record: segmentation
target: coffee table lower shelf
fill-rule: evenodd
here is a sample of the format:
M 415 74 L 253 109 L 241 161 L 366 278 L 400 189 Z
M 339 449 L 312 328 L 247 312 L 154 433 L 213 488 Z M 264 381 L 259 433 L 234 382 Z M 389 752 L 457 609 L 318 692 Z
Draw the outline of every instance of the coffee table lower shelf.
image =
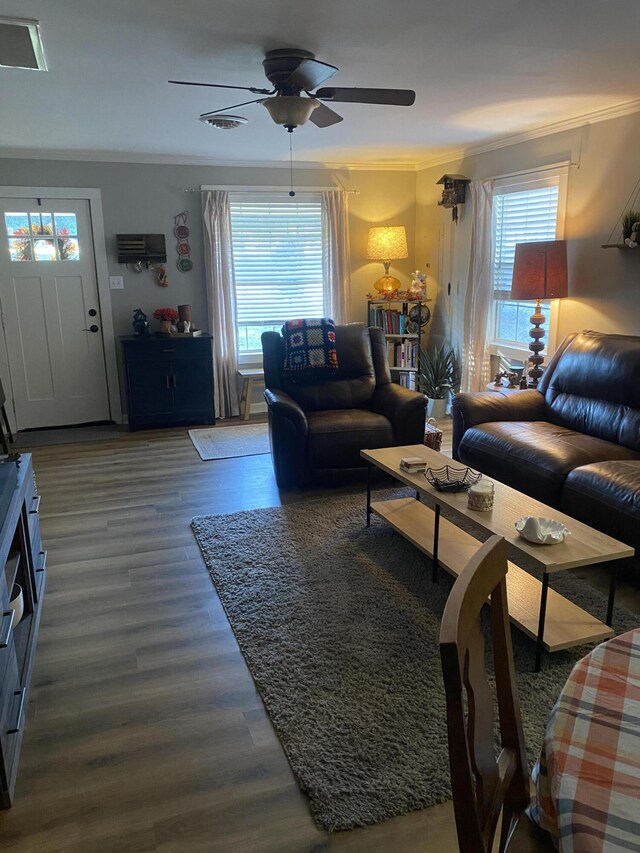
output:
M 586 612 L 550 588 L 548 592 L 543 643 L 547 652 L 554 652 L 580 645 L 604 640 L 614 635 L 612 628 Z M 391 525 L 400 534 L 429 557 L 433 557 L 435 512 L 413 497 L 384 501 L 371 501 L 371 511 Z M 533 640 L 537 640 L 542 583 L 527 572 L 510 561 L 508 565 L 507 586 L 510 620 Z M 438 564 L 456 577 L 482 544 L 461 528 L 441 517 L 439 523 Z

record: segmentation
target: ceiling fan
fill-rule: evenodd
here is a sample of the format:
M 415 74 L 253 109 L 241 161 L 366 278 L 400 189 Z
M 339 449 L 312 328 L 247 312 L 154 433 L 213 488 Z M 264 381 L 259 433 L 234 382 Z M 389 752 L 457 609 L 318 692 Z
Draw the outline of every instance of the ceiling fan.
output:
M 200 115 L 200 119 L 220 127 L 233 127 L 247 120 L 234 116 L 224 116 L 227 122 L 217 121 L 230 110 L 260 102 L 268 111 L 274 122 L 285 127 L 290 133 L 296 128 L 309 120 L 320 128 L 331 126 L 343 120 L 341 116 L 322 102 L 333 102 L 410 106 L 415 102 L 415 91 L 399 89 L 317 87 L 338 72 L 338 67 L 316 60 L 313 53 L 300 49 L 277 49 L 268 51 L 262 63 L 266 77 L 272 85 L 271 89 L 210 83 L 170 80 L 173 84 L 219 88 L 239 89 L 266 96 Z

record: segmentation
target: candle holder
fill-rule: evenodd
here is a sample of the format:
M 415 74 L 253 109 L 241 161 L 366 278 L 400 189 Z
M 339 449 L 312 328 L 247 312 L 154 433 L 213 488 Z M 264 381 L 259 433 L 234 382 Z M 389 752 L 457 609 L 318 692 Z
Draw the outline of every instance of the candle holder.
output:
M 485 479 L 481 479 L 469 488 L 468 497 L 468 508 L 475 511 L 487 512 L 493 510 L 494 498 L 494 483 Z

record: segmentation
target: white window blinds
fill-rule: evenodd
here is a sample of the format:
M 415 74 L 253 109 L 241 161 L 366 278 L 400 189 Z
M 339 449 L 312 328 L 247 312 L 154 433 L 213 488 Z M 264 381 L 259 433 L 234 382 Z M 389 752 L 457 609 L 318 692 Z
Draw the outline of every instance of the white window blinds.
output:
M 291 201 L 254 199 L 240 195 L 230 200 L 238 326 L 240 331 L 249 327 L 266 328 L 282 324 L 287 319 L 323 316 L 323 262 L 321 198 Z
M 511 187 L 502 192 L 498 189 L 494 194 L 494 246 L 493 271 L 494 295 L 496 299 L 506 299 L 510 297 L 516 243 L 551 240 L 555 239 L 557 218 L 559 189 L 558 181 L 543 186 L 527 189 L 515 189 Z

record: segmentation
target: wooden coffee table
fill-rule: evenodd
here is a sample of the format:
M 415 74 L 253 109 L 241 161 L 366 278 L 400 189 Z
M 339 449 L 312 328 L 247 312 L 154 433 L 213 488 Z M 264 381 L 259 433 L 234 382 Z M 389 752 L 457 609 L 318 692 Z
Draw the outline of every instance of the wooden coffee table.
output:
M 465 467 L 446 456 L 422 445 L 414 445 L 360 451 L 370 470 L 375 465 L 415 491 L 415 497 L 378 501 L 371 501 L 371 477 L 367 489 L 367 527 L 373 512 L 433 560 L 433 581 L 437 580 L 438 566 L 457 576 L 482 543 L 458 525 L 476 529 L 481 536 L 496 534 L 504 537 L 509 546 L 510 558 L 507 585 L 510 618 L 515 625 L 537 642 L 535 670 L 539 672 L 543 648 L 550 653 L 585 643 L 602 641 L 614 635 L 611 625 L 615 592 L 615 570 L 612 570 L 606 624 L 549 588 L 550 573 L 634 556 L 634 549 L 590 527 L 495 480 L 494 509 L 488 513 L 468 510 L 468 492 L 454 493 L 438 492 L 422 474 L 409 474 L 400 470 L 399 463 L 403 457 L 422 457 L 430 468 L 441 468 L 446 464 Z M 572 532 L 563 543 L 550 546 L 530 544 L 519 536 L 514 527 L 515 520 L 525 515 L 542 516 L 563 522 Z M 519 566 L 518 562 L 543 571 L 542 582 Z M 447 518 L 441 517 L 442 507 Z

